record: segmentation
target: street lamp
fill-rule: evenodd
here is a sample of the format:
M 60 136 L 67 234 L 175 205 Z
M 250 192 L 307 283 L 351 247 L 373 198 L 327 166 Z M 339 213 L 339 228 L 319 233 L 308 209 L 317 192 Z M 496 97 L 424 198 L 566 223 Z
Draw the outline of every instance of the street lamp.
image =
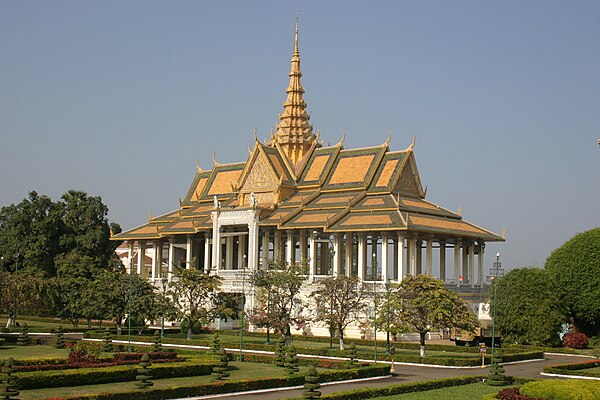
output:
M 164 311 L 166 295 L 166 289 L 167 279 L 164 272 L 162 274 L 161 281 L 163 292 L 163 308 L 161 318 L 161 338 L 164 338 L 164 321 L 165 323 Z
M 245 282 L 246 268 L 247 258 L 246 254 L 243 255 L 242 286 L 242 304 L 241 315 L 240 336 L 240 340 L 239 361 L 242 362 L 243 360 L 243 336 L 244 326 L 245 304 Z
M 131 279 L 133 268 L 133 256 L 131 253 L 129 262 L 130 266 L 129 271 L 129 276 L 128 297 L 128 301 L 127 299 L 128 307 L 128 352 L 131 352 L 131 299 L 132 295 L 131 291 L 132 285 L 132 277 Z
M 391 285 L 388 278 L 386 282 L 386 297 L 387 295 L 386 304 L 387 321 L 386 336 L 386 354 L 390 354 L 390 301 L 391 289 Z
M 374 334 L 374 362 L 377 363 L 377 321 L 376 323 L 377 317 L 377 300 L 376 283 L 377 259 L 377 254 L 373 252 L 372 257 L 372 270 L 373 282 L 374 304 L 374 318 L 373 322 Z
M 13 314 L 13 320 L 12 318 L 13 329 L 17 328 L 16 327 L 17 305 L 18 298 L 18 294 L 16 282 L 18 282 L 18 265 L 20 254 L 21 253 L 17 253 L 16 255 L 15 270 L 15 288 L 14 293 Z
M 493 264 L 493 266 L 490 271 L 490 278 L 493 282 L 494 287 L 493 304 L 492 330 L 492 345 L 490 365 L 494 365 L 495 336 L 495 331 L 496 309 L 496 299 L 497 283 L 495 279 L 504 275 L 504 271 L 502 267 L 500 260 L 499 262 L 500 255 L 499 251 L 496 255 L 496 260 Z

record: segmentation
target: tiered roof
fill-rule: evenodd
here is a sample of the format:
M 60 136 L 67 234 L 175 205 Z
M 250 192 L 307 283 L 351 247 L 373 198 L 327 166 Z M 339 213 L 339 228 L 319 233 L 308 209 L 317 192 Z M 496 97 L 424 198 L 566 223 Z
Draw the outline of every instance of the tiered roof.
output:
M 414 232 L 452 238 L 463 237 L 494 241 L 503 240 L 500 236 L 463 220 L 462 216 L 427 201 L 420 180 L 413 150 L 414 142 L 403 151 L 390 151 L 389 140 L 378 146 L 356 149 L 344 149 L 343 140 L 334 146 L 322 147 L 308 122 L 302 87 L 298 43 L 298 25 L 296 20 L 295 42 L 287 96 L 276 134 L 262 144 L 255 138 L 254 148 L 245 162 L 219 165 L 215 160 L 213 170 L 205 171 L 198 167 L 196 175 L 179 209 L 159 217 L 149 219 L 146 224 L 114 236 L 114 240 L 158 239 L 167 236 L 210 231 L 212 227 L 211 214 L 217 205 L 221 211 L 228 210 L 256 208 L 260 214 L 259 226 L 271 226 L 280 229 L 319 229 L 325 232 L 387 231 Z M 251 205 L 251 196 L 257 202 Z

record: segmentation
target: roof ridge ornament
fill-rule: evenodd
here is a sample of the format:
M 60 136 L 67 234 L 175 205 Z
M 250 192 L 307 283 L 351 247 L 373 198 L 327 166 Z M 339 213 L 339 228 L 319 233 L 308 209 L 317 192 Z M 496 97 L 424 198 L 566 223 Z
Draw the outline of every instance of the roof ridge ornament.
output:
M 306 110 L 307 106 L 304 100 L 303 95 L 305 91 L 302 85 L 301 80 L 302 74 L 300 66 L 300 61 L 298 31 L 298 14 L 296 18 L 294 41 L 294 47 L 289 75 L 289 83 L 286 90 L 287 96 L 283 104 L 284 109 L 283 113 L 279 114 L 280 123 L 276 125 L 276 134 L 271 137 L 271 144 L 274 145 L 276 141 L 279 144 L 292 165 L 297 165 L 310 150 L 312 144 L 315 139 L 313 132 L 313 127 L 309 124 L 310 116 Z
M 218 163 L 216 159 L 216 152 L 213 152 L 212 159 L 213 159 L 213 163 L 214 167 L 217 167 L 221 165 L 221 164 Z

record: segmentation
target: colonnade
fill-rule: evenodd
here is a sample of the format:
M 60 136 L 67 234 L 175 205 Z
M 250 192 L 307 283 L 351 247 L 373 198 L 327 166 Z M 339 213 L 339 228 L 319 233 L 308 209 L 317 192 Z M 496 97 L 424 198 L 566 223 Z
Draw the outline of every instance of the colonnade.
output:
M 294 264 L 303 264 L 308 268 L 307 277 L 311 283 L 332 275 L 358 276 L 361 281 L 397 282 L 408 275 L 427 274 L 434 275 L 449 285 L 479 287 L 484 281 L 483 273 L 485 242 L 464 238 L 446 238 L 442 239 L 402 232 L 380 232 L 338 233 L 330 234 L 307 229 L 282 231 L 271 227 L 253 227 L 247 224 L 233 226 L 224 226 L 216 230 L 189 235 L 176 235 L 158 240 L 140 240 L 128 242 L 130 258 L 138 249 L 136 260 L 130 260 L 128 271 L 134 269 L 139 274 L 154 281 L 159 280 L 164 276 L 171 281 L 175 265 L 182 268 L 199 268 L 216 273 L 225 278 L 246 268 L 250 271 L 266 267 L 271 260 Z M 145 261 L 146 255 L 153 260 L 149 269 Z M 453 257 L 447 257 L 451 248 Z M 216 234 L 219 240 L 213 240 Z

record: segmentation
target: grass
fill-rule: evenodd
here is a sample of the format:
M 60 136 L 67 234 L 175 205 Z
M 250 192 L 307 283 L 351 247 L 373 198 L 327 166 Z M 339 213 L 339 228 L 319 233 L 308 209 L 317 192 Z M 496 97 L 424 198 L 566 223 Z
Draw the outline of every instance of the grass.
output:
M 24 346 L 4 345 L 0 347 L 0 359 L 5 359 L 9 357 L 12 357 L 16 359 L 27 358 L 48 358 L 67 357 L 69 353 L 69 349 L 57 349 L 51 346 L 40 345 L 38 346 Z
M 420 392 L 409 393 L 391 396 L 378 397 L 377 400 L 445 400 L 449 399 L 456 400 L 466 400 L 479 399 L 484 395 L 498 392 L 507 387 L 498 387 L 490 386 L 484 383 L 476 383 L 472 384 L 436 389 Z
M 28 390 L 21 390 L 21 398 L 26 399 L 42 399 L 56 397 L 63 397 L 71 395 L 90 394 L 113 392 L 126 391 L 136 389 L 134 381 L 95 385 L 90 385 L 75 387 L 68 387 Z M 231 374 L 228 380 L 235 380 L 265 378 L 281 376 L 286 375 L 284 370 L 273 365 L 269 364 L 229 362 L 229 365 L 233 368 L 228 372 Z M 200 376 L 152 380 L 154 384 L 153 388 L 166 388 L 193 385 L 209 384 L 212 377 L 208 376 Z M 307 368 L 301 368 L 301 372 L 305 372 Z

